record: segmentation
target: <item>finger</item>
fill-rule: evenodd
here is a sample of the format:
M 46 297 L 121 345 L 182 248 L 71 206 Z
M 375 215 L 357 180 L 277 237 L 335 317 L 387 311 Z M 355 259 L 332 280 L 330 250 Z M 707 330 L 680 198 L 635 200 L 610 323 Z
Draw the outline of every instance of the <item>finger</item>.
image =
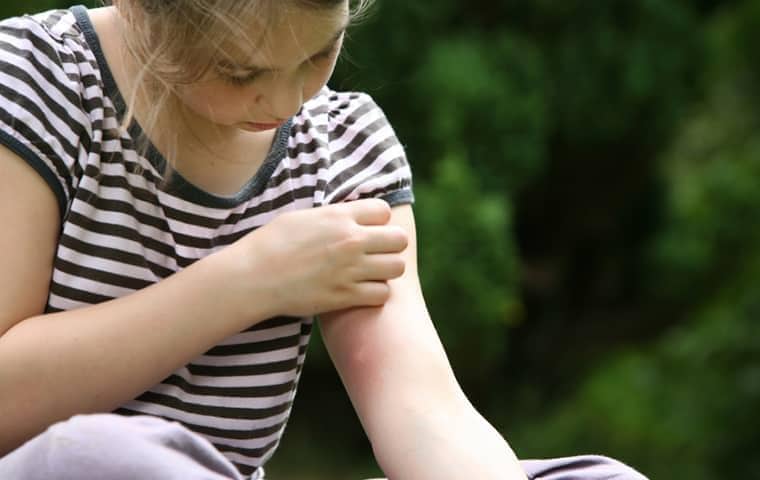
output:
M 364 252 L 368 254 L 398 253 L 404 250 L 408 245 L 409 240 L 407 232 L 401 227 L 394 225 L 388 226 L 371 226 L 363 227 L 366 235 L 364 242 Z
M 389 285 L 385 282 L 371 281 L 362 282 L 357 285 L 354 305 L 359 306 L 380 306 L 386 303 L 390 297 L 391 290 Z
M 344 204 L 356 222 L 361 225 L 383 225 L 387 224 L 391 217 L 391 208 L 389 204 L 383 200 L 374 198 L 370 198 L 347 202 Z
M 402 257 L 397 254 L 376 254 L 374 255 L 368 255 L 364 260 L 358 270 L 358 281 L 384 281 L 400 277 L 405 272 L 405 263 Z

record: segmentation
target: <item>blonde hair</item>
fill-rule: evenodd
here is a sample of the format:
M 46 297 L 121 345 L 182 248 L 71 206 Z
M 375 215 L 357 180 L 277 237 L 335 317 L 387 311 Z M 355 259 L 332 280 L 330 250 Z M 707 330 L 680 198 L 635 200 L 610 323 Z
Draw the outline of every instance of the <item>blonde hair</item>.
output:
M 135 105 L 139 102 L 150 107 L 140 120 L 144 134 L 153 131 L 163 110 L 176 108 L 174 93 L 177 86 L 191 84 L 203 78 L 220 59 L 230 60 L 223 46 L 242 41 L 254 46 L 261 38 L 251 38 L 249 31 L 258 30 L 262 38 L 286 9 L 301 8 L 326 11 L 344 4 L 348 0 L 113 0 L 109 2 L 115 5 L 124 20 L 123 40 L 128 54 L 140 67 L 132 89 L 127 99 L 127 111 L 121 128 L 126 129 L 134 119 Z M 351 5 L 350 15 L 352 24 L 364 16 L 373 0 L 349 0 Z M 176 138 L 164 146 L 169 150 L 163 152 L 171 169 L 176 151 Z M 147 137 L 136 139 L 143 154 L 149 142 Z M 253 30 L 251 22 L 261 27 Z

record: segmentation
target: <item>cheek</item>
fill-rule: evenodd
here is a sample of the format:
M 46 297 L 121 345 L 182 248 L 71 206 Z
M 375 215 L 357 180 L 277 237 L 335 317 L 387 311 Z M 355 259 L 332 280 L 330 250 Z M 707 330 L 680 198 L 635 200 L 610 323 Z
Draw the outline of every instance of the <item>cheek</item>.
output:
M 196 113 L 206 113 L 211 110 L 212 101 L 208 96 L 208 92 L 203 88 L 193 86 L 191 87 L 185 87 L 180 89 L 177 93 L 178 98 L 186 108 Z
M 178 93 L 179 99 L 190 109 L 198 113 L 210 114 L 216 112 L 228 111 L 231 107 L 240 106 L 242 101 L 239 97 L 239 92 L 233 91 L 227 85 L 222 85 L 203 84 L 183 88 Z
M 310 99 L 315 95 L 325 86 L 332 75 L 335 67 L 335 60 L 323 68 L 317 70 L 308 76 L 304 84 L 304 99 Z

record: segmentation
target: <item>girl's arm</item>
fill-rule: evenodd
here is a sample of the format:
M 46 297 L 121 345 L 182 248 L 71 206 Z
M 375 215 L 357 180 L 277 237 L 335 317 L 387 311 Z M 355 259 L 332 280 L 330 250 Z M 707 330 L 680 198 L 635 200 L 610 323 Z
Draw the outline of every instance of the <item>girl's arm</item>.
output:
M 438 480 L 468 478 L 487 479 L 526 479 L 512 450 L 499 433 L 475 410 L 458 385 L 425 306 L 417 274 L 414 223 L 411 207 L 401 206 L 393 209 L 391 223 L 404 227 L 410 238 L 409 247 L 404 253 L 407 267 L 403 277 L 390 281 L 391 293 L 389 301 L 380 307 L 350 309 L 321 316 L 321 327 L 326 345 L 371 442 L 378 463 L 390 480 Z
M 0 221 L 3 225 L 0 239 L 0 381 L 0 456 L 53 423 L 77 413 L 108 411 L 141 393 L 222 339 L 243 329 L 255 320 L 264 318 L 266 311 L 244 316 L 228 298 L 208 294 L 211 285 L 225 285 L 228 280 L 218 262 L 200 262 L 160 283 L 128 296 L 98 305 L 60 313 L 42 315 L 47 299 L 53 260 L 60 227 L 59 207 L 50 189 L 35 171 L 3 147 L 0 153 Z M 264 301 L 251 300 L 251 305 L 265 305 Z
M 0 456 L 57 421 L 82 413 L 109 411 L 134 398 L 215 345 L 258 322 L 276 315 L 304 315 L 359 304 L 380 305 L 387 299 L 388 287 L 380 280 L 400 276 L 404 263 L 395 253 L 407 246 L 403 230 L 386 225 L 391 210 L 382 200 L 285 214 L 230 246 L 149 287 L 111 301 L 58 313 L 44 314 L 60 226 L 60 211 L 50 188 L 34 170 L 4 147 L 0 148 L 0 306 Z

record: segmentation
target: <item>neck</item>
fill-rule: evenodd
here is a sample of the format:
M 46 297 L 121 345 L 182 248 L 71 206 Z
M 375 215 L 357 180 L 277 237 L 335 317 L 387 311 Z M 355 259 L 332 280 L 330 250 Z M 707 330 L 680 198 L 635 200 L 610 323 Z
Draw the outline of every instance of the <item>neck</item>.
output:
M 156 94 L 151 92 L 150 77 L 140 81 L 145 72 L 140 62 L 125 44 L 125 21 L 114 6 L 90 10 L 90 17 L 98 33 L 105 56 L 119 89 L 129 104 L 130 115 L 141 126 L 147 137 L 172 165 L 180 170 L 212 165 L 222 166 L 228 165 L 235 169 L 260 163 L 266 155 L 273 139 L 274 132 L 247 132 L 237 129 L 210 125 L 187 108 L 170 92 L 163 107 L 156 111 Z

